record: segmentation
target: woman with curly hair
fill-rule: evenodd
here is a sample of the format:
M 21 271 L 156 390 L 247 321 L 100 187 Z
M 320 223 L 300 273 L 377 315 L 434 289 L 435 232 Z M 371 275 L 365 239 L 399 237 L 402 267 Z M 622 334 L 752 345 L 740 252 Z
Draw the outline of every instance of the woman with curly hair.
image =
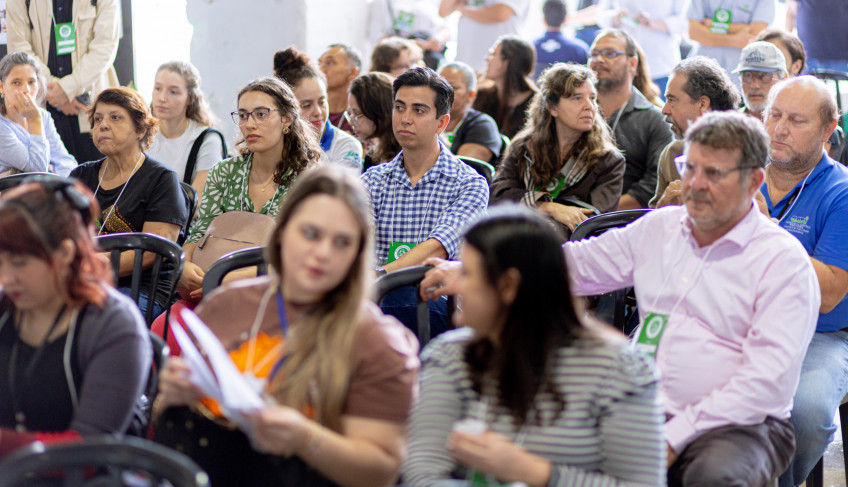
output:
M 563 235 L 567 238 L 578 224 L 596 211 L 607 212 L 615 209 L 621 193 L 625 162 L 613 143 L 608 126 L 598 114 L 594 74 L 584 65 L 558 63 L 544 72 L 540 79 L 540 91 L 534 99 L 529 110 L 530 117 L 525 127 L 510 144 L 509 151 L 492 186 L 492 201 L 513 200 L 536 208 L 560 224 Z

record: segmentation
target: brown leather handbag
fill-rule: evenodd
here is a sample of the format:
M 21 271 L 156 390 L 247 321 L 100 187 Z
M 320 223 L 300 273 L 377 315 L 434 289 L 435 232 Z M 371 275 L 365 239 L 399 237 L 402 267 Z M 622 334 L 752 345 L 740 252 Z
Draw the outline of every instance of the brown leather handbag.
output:
M 205 272 L 216 261 L 225 255 L 235 251 L 247 248 L 267 245 L 268 241 L 275 226 L 275 220 L 268 215 L 245 211 L 232 211 L 220 214 L 211 222 L 205 234 L 197 243 L 197 247 L 192 256 L 192 262 L 197 265 Z

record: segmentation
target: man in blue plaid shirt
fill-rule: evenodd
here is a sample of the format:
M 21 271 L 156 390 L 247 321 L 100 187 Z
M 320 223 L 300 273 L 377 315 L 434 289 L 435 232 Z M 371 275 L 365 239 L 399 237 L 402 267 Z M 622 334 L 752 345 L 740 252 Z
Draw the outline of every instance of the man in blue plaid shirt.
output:
M 485 179 L 453 155 L 438 138 L 448 125 L 454 94 L 451 84 L 429 68 L 412 68 L 400 75 L 393 83 L 394 102 L 392 116 L 393 132 L 403 150 L 391 161 L 371 168 L 361 176 L 370 193 L 376 229 L 376 257 L 379 274 L 421 264 L 429 257 L 456 258 L 461 228 L 476 216 L 484 212 L 488 204 L 489 189 Z M 396 317 L 411 329 L 416 330 L 416 290 L 410 287 L 390 294 L 382 302 L 383 311 Z M 446 329 L 446 302 L 441 300 L 429 303 L 431 332 L 433 336 Z
M 455 258 L 460 239 L 459 232 L 463 225 L 486 209 L 490 192 L 485 179 L 455 156 L 439 141 L 439 134 L 446 129 L 453 100 L 453 90 L 446 80 L 428 68 L 413 68 L 400 75 L 393 83 L 394 102 L 392 120 L 394 133 L 403 150 L 390 162 L 370 168 L 362 177 L 371 195 L 373 214 L 376 226 L 376 252 L 378 268 L 387 272 L 423 263 L 428 257 Z

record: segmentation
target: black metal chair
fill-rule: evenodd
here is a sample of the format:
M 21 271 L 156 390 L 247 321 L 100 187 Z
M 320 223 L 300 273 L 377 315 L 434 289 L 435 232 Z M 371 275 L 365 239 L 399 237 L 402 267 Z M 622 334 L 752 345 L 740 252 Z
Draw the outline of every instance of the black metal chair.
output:
M 576 241 L 600 235 L 610 229 L 626 226 L 647 213 L 651 209 L 637 209 L 635 210 L 626 210 L 602 214 L 588 219 L 578 225 L 570 237 L 570 241 Z M 627 310 L 629 305 L 632 309 L 637 304 L 631 287 L 614 291 L 611 296 L 613 300 L 613 313 L 612 324 L 621 330 L 626 332 L 628 317 Z
M 461 160 L 485 178 L 490 187 L 495 175 L 495 168 L 487 162 L 468 156 L 457 156 L 457 158 Z
M 385 297 L 390 293 L 405 287 L 415 285 L 417 286 L 424 277 L 425 273 L 433 267 L 431 266 L 418 265 L 389 273 L 380 277 L 376 281 L 376 294 L 375 301 L 379 306 Z M 430 315 L 427 301 L 422 300 L 418 288 L 416 289 L 417 301 L 417 335 L 419 340 L 419 344 L 421 349 L 428 343 L 431 337 L 430 320 Z
M 202 284 L 203 294 L 205 297 L 221 284 L 225 276 L 232 271 L 244 268 L 257 266 L 257 275 L 266 275 L 268 267 L 264 254 L 265 252 L 265 247 L 253 247 L 226 254 L 210 266 L 203 278 Z
M 28 177 L 35 176 L 42 176 L 46 178 L 54 179 L 65 181 L 68 179 L 53 173 L 45 172 L 29 172 L 27 173 L 19 173 L 0 178 L 0 192 L 16 187 L 23 183 Z
M 188 236 L 199 201 L 199 196 L 197 191 L 191 184 L 181 181 L 180 184 L 185 196 L 188 213 L 188 217 L 184 226 L 181 230 L 177 243 L 181 245 L 185 244 L 185 240 Z
M 145 321 L 149 327 L 156 317 L 153 313 L 156 291 L 162 277 L 161 273 L 167 269 L 166 264 L 170 264 L 172 272 L 168 286 L 168 296 L 172 297 L 181 274 L 185 263 L 185 256 L 181 247 L 174 242 L 154 234 L 138 232 L 136 233 L 122 233 L 99 236 L 96 240 L 101 249 L 110 253 L 110 258 L 117 284 L 119 273 L 121 253 L 125 251 L 134 251 L 133 271 L 131 281 L 131 299 L 138 303 L 141 290 L 142 268 L 142 260 L 145 252 L 152 252 L 156 257 L 150 270 L 151 279 L 150 286 L 146 290 L 148 297 L 147 306 L 144 312 Z M 166 306 L 166 334 L 170 315 L 170 306 Z
M 846 450 L 845 445 L 848 444 L 848 394 L 843 399 L 841 404 L 838 409 L 840 421 L 840 427 L 843 444 L 842 453 L 846 479 L 848 479 L 848 450 Z M 824 487 L 824 455 L 818 462 L 808 476 L 805 482 L 805 487 Z
M 38 442 L 24 448 L 9 456 L 0 466 L 0 487 L 33 487 L 45 485 L 79 487 L 141 485 L 156 487 L 167 485 L 174 487 L 206 487 L 210 486 L 207 474 L 188 457 L 176 451 L 146 440 L 130 437 L 119 438 L 106 436 L 75 443 L 56 444 L 47 446 Z

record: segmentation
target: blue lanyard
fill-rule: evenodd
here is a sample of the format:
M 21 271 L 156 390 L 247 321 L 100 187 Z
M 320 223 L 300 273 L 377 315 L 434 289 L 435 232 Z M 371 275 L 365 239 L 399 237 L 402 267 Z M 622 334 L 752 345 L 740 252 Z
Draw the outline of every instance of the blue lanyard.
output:
M 331 147 L 334 137 L 334 129 L 328 119 L 325 123 L 324 131 L 320 140 L 321 149 L 325 152 L 329 151 Z
M 286 340 L 287 338 L 288 325 L 284 302 L 280 289 L 276 294 L 276 295 L 280 327 L 283 339 Z M 287 358 L 284 354 L 275 365 L 268 378 L 269 382 L 274 377 L 284 364 Z

